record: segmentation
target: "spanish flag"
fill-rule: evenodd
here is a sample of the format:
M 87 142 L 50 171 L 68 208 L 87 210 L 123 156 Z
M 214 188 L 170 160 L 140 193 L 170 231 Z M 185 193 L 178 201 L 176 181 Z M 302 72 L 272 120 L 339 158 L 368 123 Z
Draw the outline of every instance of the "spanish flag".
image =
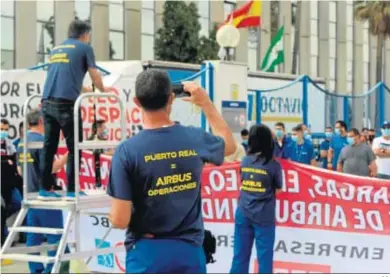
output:
M 226 24 L 231 24 L 237 28 L 242 28 L 255 27 L 260 26 L 261 6 L 261 1 L 259 0 L 251 0 L 245 5 L 234 11 L 230 14 L 227 17 L 224 23 L 219 26 L 220 27 Z

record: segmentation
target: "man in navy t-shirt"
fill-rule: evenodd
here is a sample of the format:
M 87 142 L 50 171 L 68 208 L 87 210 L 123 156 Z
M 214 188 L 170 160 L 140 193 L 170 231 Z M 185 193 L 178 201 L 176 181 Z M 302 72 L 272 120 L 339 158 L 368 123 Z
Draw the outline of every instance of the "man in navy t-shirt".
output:
M 204 234 L 201 205 L 200 181 L 204 163 L 222 164 L 225 156 L 233 154 L 236 149 L 236 144 L 228 126 L 219 114 L 204 90 L 195 83 L 184 83 L 184 89 L 192 96 L 182 99 L 191 102 L 202 109 L 212 129 L 213 135 L 199 128 L 182 126 L 170 120 L 170 114 L 174 97 L 168 74 L 162 71 L 150 69 L 139 74 L 136 80 L 136 96 L 134 100 L 143 110 L 144 130 L 135 136 L 120 144 L 116 150 L 112 160 L 108 189 L 108 193 L 113 199 L 109 219 L 115 228 L 127 229 L 125 245 L 127 250 L 126 263 L 126 273 L 205 273 L 206 269 L 204 252 L 202 246 Z
M 304 138 L 304 134 L 301 126 L 299 125 L 292 129 L 292 134 L 291 138 L 292 142 L 289 145 L 286 152 L 287 158 L 292 161 L 304 164 L 316 166 L 316 162 L 315 157 L 313 145 L 311 142 Z
M 274 132 L 275 136 L 274 143 L 274 151 L 273 153 L 275 158 L 287 158 L 287 148 L 291 141 L 290 138 L 287 137 L 285 133 L 285 125 L 281 122 L 277 122 L 274 127 Z
M 36 209 L 29 209 L 27 215 L 27 226 L 35 227 L 54 228 L 63 228 L 63 218 L 62 211 L 58 210 Z M 40 155 L 42 150 L 38 149 L 28 149 L 26 160 L 27 164 L 27 179 L 28 193 L 35 193 L 39 191 L 39 178 L 40 172 L 39 165 Z M 30 129 L 30 131 L 26 134 L 28 142 L 44 142 L 43 129 L 43 122 L 39 110 L 33 110 L 27 115 L 27 119 Z M 45 267 L 42 263 L 29 262 L 29 269 L 32 274 L 43 273 L 50 273 L 54 264 L 49 264 Z M 27 237 L 26 245 L 29 247 L 42 245 L 45 234 L 27 233 L 26 239 Z M 22 140 L 19 144 L 18 151 L 18 171 L 22 176 L 23 165 L 24 161 L 23 150 L 24 145 Z M 67 160 L 68 155 L 66 154 L 52 164 L 52 174 L 63 168 Z M 61 235 L 51 235 L 46 235 L 48 244 L 58 244 L 61 238 Z M 57 251 L 48 251 L 49 256 L 54 256 Z M 55 180 L 53 176 L 50 177 Z
M 327 157 L 328 165 L 328 169 L 332 169 L 335 170 L 337 169 L 337 165 L 340 153 L 343 148 L 348 145 L 347 138 L 347 126 L 345 122 L 340 120 L 336 122 L 335 127 L 335 135 L 332 136 L 329 149 L 328 152 L 328 159 Z
M 42 103 L 42 110 L 44 122 L 45 137 L 41 160 L 40 168 L 42 173 L 42 180 L 38 198 L 45 200 L 55 200 L 61 197 L 57 194 L 50 191 L 52 166 L 53 160 L 57 150 L 59 140 L 60 130 L 62 130 L 65 137 L 69 153 L 69 157 L 67 167 L 67 198 L 71 200 L 75 198 L 74 145 L 75 141 L 74 134 L 74 104 L 83 88 L 83 81 L 87 70 L 93 83 L 101 92 L 106 91 L 103 85 L 101 77 L 96 67 L 95 58 L 92 47 L 88 44 L 90 37 L 91 28 L 89 24 L 80 20 L 74 20 L 69 27 L 67 40 L 52 49 L 49 59 L 49 66 L 43 92 Z M 79 141 L 82 141 L 82 123 L 80 116 L 79 121 Z

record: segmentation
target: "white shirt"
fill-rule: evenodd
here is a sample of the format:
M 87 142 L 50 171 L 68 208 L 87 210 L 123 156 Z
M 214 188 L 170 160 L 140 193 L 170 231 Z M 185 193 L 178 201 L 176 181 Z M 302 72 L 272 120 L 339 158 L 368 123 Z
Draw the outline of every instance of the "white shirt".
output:
M 390 175 L 390 157 L 381 157 L 377 156 L 376 160 L 376 164 L 378 169 L 378 173 L 381 174 Z M 383 136 L 379 137 L 378 137 L 373 140 L 372 149 L 390 149 L 390 140 L 385 140 Z

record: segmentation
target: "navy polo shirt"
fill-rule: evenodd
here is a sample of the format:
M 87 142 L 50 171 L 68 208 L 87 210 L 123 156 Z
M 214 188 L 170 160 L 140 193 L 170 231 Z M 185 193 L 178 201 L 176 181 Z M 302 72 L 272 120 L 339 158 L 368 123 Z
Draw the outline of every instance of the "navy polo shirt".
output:
M 341 151 L 344 147 L 348 145 L 347 138 L 347 136 L 334 135 L 331 140 L 330 144 L 330 148 L 334 149 L 333 150 L 333 156 L 332 163 L 333 169 L 335 169 L 337 168 L 337 164 Z
M 46 99 L 50 97 L 55 98 L 59 98 L 74 101 L 77 99 L 80 94 L 82 87 L 84 78 L 86 73 L 89 68 L 95 68 L 96 66 L 94 53 L 91 46 L 76 39 L 66 39 L 61 45 L 54 47 L 50 53 L 48 70 L 43 93 L 43 99 Z
M 274 157 L 279 158 L 287 158 L 286 148 L 287 150 L 289 143 L 290 145 L 291 140 L 289 137 L 285 136 L 284 135 L 282 142 L 282 146 L 280 146 L 277 139 L 274 139 L 274 153 L 273 151 Z
M 203 244 L 204 231 L 201 206 L 201 176 L 204 163 L 222 164 L 224 159 L 224 140 L 204 131 L 203 129 L 177 125 L 156 129 L 147 129 L 142 131 L 119 145 L 113 157 L 107 193 L 114 198 L 132 201 L 134 209 L 132 215 L 130 224 L 127 231 L 125 245 L 128 250 L 143 234 L 152 234 L 157 238 L 163 238 L 183 240 L 199 246 Z
M 244 158 L 241 163 L 241 187 L 238 206 L 243 212 L 246 217 L 252 221 L 260 225 L 275 225 L 275 219 L 276 189 L 281 189 L 283 184 L 282 171 L 281 165 L 277 161 L 272 160 L 265 164 L 263 158 L 257 160 L 257 156 L 251 155 Z
M 292 161 L 304 164 L 310 165 L 311 162 L 315 157 L 313 145 L 312 143 L 307 141 L 308 140 L 303 140 L 303 144 L 299 144 L 296 142 L 291 142 L 287 150 L 287 157 Z
M 320 147 L 320 151 L 328 151 L 330 146 L 330 141 L 329 139 L 325 139 L 325 140 L 321 142 Z M 322 162 L 322 168 L 327 169 L 327 157 L 323 157 L 321 158 Z

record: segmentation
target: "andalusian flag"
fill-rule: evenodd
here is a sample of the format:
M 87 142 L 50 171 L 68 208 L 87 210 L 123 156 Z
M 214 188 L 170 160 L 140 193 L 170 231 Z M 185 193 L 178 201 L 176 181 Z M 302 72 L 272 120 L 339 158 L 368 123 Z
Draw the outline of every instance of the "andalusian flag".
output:
M 261 70 L 263 71 L 270 72 L 274 72 L 277 65 L 285 63 L 284 62 L 284 50 L 282 45 L 283 41 L 284 27 L 282 26 L 273 38 L 271 42 L 271 44 L 267 51 L 263 61 L 261 65 Z
M 261 1 L 259 0 L 251 0 L 245 5 L 232 12 L 232 13 L 228 15 L 224 23 L 219 26 L 220 27 L 226 24 L 231 24 L 237 28 L 242 28 L 255 27 L 260 26 L 261 6 Z

